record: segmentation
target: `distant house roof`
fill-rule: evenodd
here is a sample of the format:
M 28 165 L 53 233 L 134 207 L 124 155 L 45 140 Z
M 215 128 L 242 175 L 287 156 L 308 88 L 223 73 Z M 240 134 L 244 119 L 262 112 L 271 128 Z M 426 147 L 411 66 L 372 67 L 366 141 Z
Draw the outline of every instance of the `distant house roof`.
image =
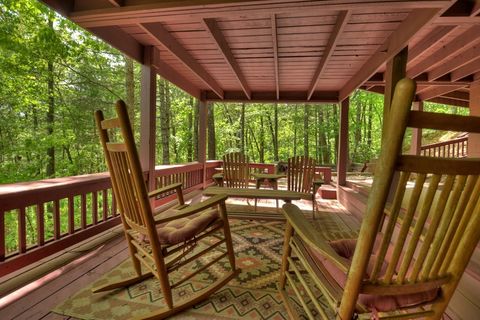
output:
M 468 107 L 469 84 L 480 79 L 480 5 L 474 1 L 445 1 L 425 0 L 421 1 L 297 0 L 255 0 L 251 1 L 207 0 L 192 1 L 112 0 L 42 0 L 73 21 L 138 61 L 143 63 L 149 46 L 154 47 L 151 62 L 159 74 L 195 97 L 210 100 L 240 101 L 319 102 L 336 102 L 345 99 L 356 87 L 383 93 L 385 62 L 409 45 L 407 75 L 416 79 L 418 84 L 417 98 Z

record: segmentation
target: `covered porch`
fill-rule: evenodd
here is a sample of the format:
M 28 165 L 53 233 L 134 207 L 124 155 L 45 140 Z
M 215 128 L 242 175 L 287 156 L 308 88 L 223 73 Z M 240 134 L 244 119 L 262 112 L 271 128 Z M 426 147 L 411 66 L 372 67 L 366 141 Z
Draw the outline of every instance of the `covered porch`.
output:
M 421 110 L 425 100 L 469 108 L 471 115 L 480 115 L 480 92 L 478 50 L 480 42 L 480 5 L 474 1 L 228 1 L 177 2 L 131 1 L 46 1 L 44 3 L 142 64 L 140 148 L 141 161 L 150 189 L 181 181 L 185 192 L 194 200 L 204 188 L 212 184 L 215 168 L 221 167 L 221 161 L 206 161 L 207 129 L 207 103 L 221 101 L 303 103 L 336 103 L 340 112 L 340 128 L 335 183 L 338 201 L 317 199 L 323 218 L 330 216 L 354 233 L 361 220 L 369 184 L 362 186 L 349 181 L 348 137 L 349 97 L 356 88 L 385 94 L 384 115 L 388 113 L 393 87 L 400 78 L 408 76 L 416 80 L 418 87 L 414 108 Z M 9 317 L 54 319 L 63 317 L 49 311 L 59 300 L 87 285 L 129 256 L 119 228 L 120 222 L 107 173 L 10 185 L 0 186 L 0 273 L 2 277 L 0 311 Z M 171 166 L 157 166 L 155 156 L 156 78 L 158 74 L 200 100 L 198 162 Z M 475 294 L 480 286 L 479 252 L 478 248 L 446 316 L 455 319 L 468 319 L 480 311 L 480 302 Z M 438 146 L 421 146 L 421 129 L 413 133 L 411 153 L 419 154 L 431 150 L 429 154 L 478 157 L 480 138 L 473 136 Z M 7 252 L 5 242 L 5 217 L 18 214 L 18 252 Z M 36 218 L 37 231 L 32 240 L 26 231 L 27 218 Z M 258 169 L 274 172 L 274 164 L 255 164 Z M 168 207 L 172 197 L 156 199 L 156 204 Z M 45 210 L 53 211 L 54 221 L 46 221 Z M 45 238 L 45 228 L 53 228 L 53 238 Z M 67 231 L 61 229 L 60 219 L 68 219 Z M 69 207 L 66 215 L 60 213 L 61 203 Z M 324 177 L 331 175 L 329 170 L 323 170 Z

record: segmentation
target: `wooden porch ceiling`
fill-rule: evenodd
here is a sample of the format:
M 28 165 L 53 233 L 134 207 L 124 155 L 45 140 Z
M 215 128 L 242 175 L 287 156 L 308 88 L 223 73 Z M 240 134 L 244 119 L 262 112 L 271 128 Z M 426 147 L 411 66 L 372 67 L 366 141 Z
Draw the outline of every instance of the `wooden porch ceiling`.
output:
M 141 63 L 145 46 L 153 46 L 155 50 L 153 65 L 159 74 L 195 97 L 216 101 L 339 102 L 358 87 L 376 92 L 383 92 L 385 63 L 408 44 L 409 50 L 407 74 L 418 81 L 418 99 L 468 106 L 469 84 L 480 79 L 480 1 L 468 0 L 425 0 L 419 1 L 381 0 L 262 0 L 240 1 L 226 0 L 170 1 L 136 0 L 41 0 L 46 4 Z

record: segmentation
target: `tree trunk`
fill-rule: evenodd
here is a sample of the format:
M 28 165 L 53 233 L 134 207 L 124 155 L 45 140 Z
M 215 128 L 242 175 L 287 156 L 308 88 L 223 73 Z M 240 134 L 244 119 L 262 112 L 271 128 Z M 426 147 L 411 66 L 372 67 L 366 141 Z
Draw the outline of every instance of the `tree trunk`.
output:
M 129 58 L 128 56 L 124 55 L 125 65 L 125 77 L 126 99 L 126 104 L 128 109 L 128 113 L 131 123 L 133 130 L 135 122 L 135 91 L 134 70 L 134 66 L 133 59 Z
M 215 160 L 216 158 L 216 146 L 215 133 L 214 104 L 210 102 L 209 104 L 208 102 L 208 129 L 207 127 L 208 133 L 208 159 L 211 160 Z
M 265 141 L 264 122 L 264 117 L 263 112 L 260 117 L 260 132 L 259 143 L 260 147 L 259 152 L 259 159 L 260 163 L 265 163 Z
M 334 155 L 335 165 L 338 161 L 338 150 L 339 140 L 338 142 L 339 136 L 338 138 L 339 130 L 339 120 L 337 108 L 341 107 L 340 106 L 339 104 L 335 105 L 331 105 L 333 106 L 332 111 L 333 109 L 333 116 L 332 123 L 335 123 L 336 125 L 334 128 L 334 145 L 335 149 L 334 151 Z
M 297 115 L 298 107 L 299 106 L 295 105 L 294 110 L 294 119 L 293 123 L 294 131 L 293 148 L 293 156 L 296 156 L 297 154 L 297 124 L 296 126 L 297 120 Z
M 47 88 L 48 100 L 48 109 L 46 117 L 47 129 L 47 136 L 53 136 L 54 130 L 54 114 L 55 110 L 54 89 L 54 67 L 53 58 L 49 58 L 47 65 L 48 72 L 47 73 L 47 82 L 48 90 Z M 46 177 L 55 177 L 55 148 L 53 145 L 53 139 L 49 139 L 50 145 L 47 149 L 47 154 Z M 48 22 L 49 27 L 53 30 L 53 18 L 54 17 L 50 16 Z
M 194 106 L 194 114 L 193 133 L 194 153 L 194 161 L 198 161 L 199 150 L 198 149 L 198 138 L 199 118 L 199 110 L 200 100 L 197 100 Z
M 193 153 L 194 145 L 192 127 L 193 129 L 194 105 L 194 101 L 193 97 L 190 97 L 190 104 L 189 102 L 190 108 L 188 109 L 187 118 L 188 125 L 187 138 L 187 161 L 189 162 L 193 162 Z
M 246 147 L 245 139 L 246 141 L 245 134 L 245 105 L 246 104 L 242 103 L 241 108 L 240 128 L 239 134 L 240 142 L 240 149 L 242 153 L 245 153 L 245 145 Z
M 308 128 L 309 114 L 309 108 L 307 104 L 305 104 L 304 107 L 304 151 L 304 155 L 305 157 L 309 157 L 309 132 Z
M 169 94 L 165 79 L 159 78 L 158 82 L 158 86 L 160 95 L 160 124 L 162 147 L 162 164 L 170 164 L 169 142 L 170 134 L 170 118 L 169 120 L 170 113 L 167 96 Z
M 267 118 L 267 119 L 269 123 L 269 129 L 271 136 L 273 151 L 274 161 L 277 162 L 279 161 L 279 153 L 278 134 L 278 106 L 275 102 L 274 107 L 274 111 L 273 122 L 269 114 Z
M 357 99 L 358 101 L 356 109 L 355 120 L 353 148 L 353 151 L 352 160 L 357 158 L 358 152 L 358 148 L 361 142 L 361 132 L 362 126 L 361 122 L 362 114 L 362 104 L 361 99 Z

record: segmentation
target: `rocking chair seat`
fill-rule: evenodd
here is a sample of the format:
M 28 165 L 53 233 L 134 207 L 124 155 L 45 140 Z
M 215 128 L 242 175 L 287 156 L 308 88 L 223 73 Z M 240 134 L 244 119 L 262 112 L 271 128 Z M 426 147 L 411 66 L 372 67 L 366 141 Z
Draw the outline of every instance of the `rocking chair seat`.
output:
M 207 229 L 210 226 L 214 224 L 218 226 L 222 224 L 222 221 L 217 210 L 209 210 L 182 218 L 173 220 L 157 226 L 157 235 L 161 245 L 173 245 L 190 240 L 195 236 Z
M 367 308 L 370 312 L 377 311 L 385 312 L 400 309 L 406 307 L 411 307 L 432 301 L 438 296 L 439 289 L 436 288 L 431 290 L 409 294 L 389 295 L 359 294 L 358 302 Z M 340 287 L 344 288 L 347 278 L 347 274 L 340 270 L 337 266 L 315 249 L 307 246 L 307 249 L 312 257 L 318 262 L 320 262 L 329 273 L 333 277 Z M 341 239 L 329 242 L 330 246 L 342 257 L 350 261 L 352 260 L 356 244 L 356 239 Z M 366 273 L 366 279 L 370 276 L 372 269 L 371 263 L 369 264 Z M 387 264 L 385 263 L 379 274 L 384 274 L 386 271 Z M 375 261 L 376 257 L 372 254 L 372 260 Z

